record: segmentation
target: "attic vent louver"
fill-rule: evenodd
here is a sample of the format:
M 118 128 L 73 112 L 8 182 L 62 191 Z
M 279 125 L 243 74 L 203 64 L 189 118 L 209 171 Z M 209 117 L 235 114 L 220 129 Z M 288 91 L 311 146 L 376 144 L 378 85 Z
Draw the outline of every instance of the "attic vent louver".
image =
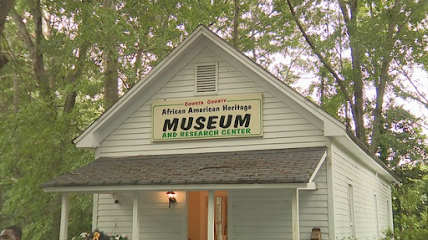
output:
M 195 73 L 195 94 L 199 95 L 204 94 L 208 94 L 217 93 L 217 88 L 218 70 L 217 72 L 218 67 L 217 63 L 212 63 L 210 64 L 196 65 Z

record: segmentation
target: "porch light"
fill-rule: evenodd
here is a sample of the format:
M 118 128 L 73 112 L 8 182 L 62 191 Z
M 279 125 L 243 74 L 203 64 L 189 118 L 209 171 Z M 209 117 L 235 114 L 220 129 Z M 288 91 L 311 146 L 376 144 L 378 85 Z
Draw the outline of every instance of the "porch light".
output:
M 169 202 L 169 208 L 171 207 L 171 203 L 175 203 L 176 202 L 175 193 L 174 191 L 169 191 L 168 190 L 167 195 Z

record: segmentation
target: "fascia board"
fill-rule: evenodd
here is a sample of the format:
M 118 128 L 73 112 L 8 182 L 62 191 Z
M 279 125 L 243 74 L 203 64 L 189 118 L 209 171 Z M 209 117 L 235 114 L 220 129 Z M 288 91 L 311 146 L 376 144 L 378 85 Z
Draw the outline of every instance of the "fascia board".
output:
M 194 57 L 203 49 L 205 42 L 202 34 L 204 29 L 201 25 L 186 39 L 147 74 L 145 78 L 141 80 L 98 118 L 82 133 L 72 142 L 79 148 L 97 148 L 102 140 L 110 134 L 115 129 L 130 115 L 138 109 L 143 104 L 151 98 L 155 93 L 165 82 L 176 74 L 180 70 Z M 130 100 L 137 96 L 141 96 L 141 101 L 138 102 Z M 95 133 L 100 133 L 96 138 Z M 148 91 L 149 87 L 153 90 Z
M 209 47 L 217 53 L 220 54 L 223 52 L 221 56 L 228 61 L 238 69 L 243 72 L 249 77 L 263 86 L 267 86 L 263 82 L 268 82 L 272 87 L 268 90 L 274 92 L 279 90 L 287 98 L 291 100 L 288 104 L 295 109 L 301 107 L 308 111 L 312 115 L 318 118 L 320 121 L 313 120 L 313 117 L 309 115 L 303 116 L 310 120 L 312 120 L 315 125 L 324 130 L 324 136 L 346 136 L 346 128 L 343 123 L 323 110 L 318 106 L 284 83 L 281 82 L 270 73 L 261 67 L 256 63 L 223 40 L 219 41 L 219 37 L 210 31 L 207 37 L 211 40 Z M 275 96 L 280 98 L 281 94 Z M 261 81 L 261 79 L 265 79 L 267 81 Z M 241 64 L 236 64 L 238 62 Z
M 333 143 L 338 147 L 350 153 L 362 163 L 370 168 L 389 182 L 394 184 L 399 183 L 399 180 L 396 178 L 382 166 L 377 162 L 370 156 L 348 136 L 347 135 L 345 136 L 337 137 L 333 137 Z
M 92 150 L 96 149 L 99 145 L 95 139 L 97 139 L 92 135 L 88 134 L 83 137 L 81 133 L 81 135 L 82 137 L 78 142 L 76 138 L 73 142 L 77 148 L 81 148 L 85 149 Z
M 43 188 L 44 192 L 57 192 L 80 193 L 106 193 L 119 192 L 142 191 L 167 191 L 171 190 L 178 191 L 190 191 L 213 190 L 227 190 L 250 189 L 295 189 L 316 190 L 314 181 L 310 183 L 289 183 L 267 184 L 223 184 L 179 185 L 128 185 L 106 186 L 92 186 L 70 187 L 51 187 Z
M 340 123 L 336 122 L 338 121 L 338 120 L 334 118 L 337 121 L 333 121 L 327 120 L 329 119 L 324 120 L 324 136 L 331 137 L 342 137 L 347 136 L 346 130 L 346 126 L 342 123 L 339 120 Z

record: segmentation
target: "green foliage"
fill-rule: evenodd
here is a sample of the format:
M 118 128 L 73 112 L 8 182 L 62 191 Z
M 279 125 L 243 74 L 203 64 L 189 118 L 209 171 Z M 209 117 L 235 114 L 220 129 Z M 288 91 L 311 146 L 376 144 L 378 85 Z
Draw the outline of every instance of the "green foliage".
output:
M 394 234 L 393 235 L 395 239 L 424 239 L 428 238 L 428 220 L 428 168 L 425 166 L 428 161 L 427 153 L 426 136 L 422 133 L 421 120 L 415 117 L 407 111 L 400 107 L 389 107 L 385 112 L 383 122 L 383 128 L 381 132 L 380 145 L 380 158 L 386 162 L 394 171 L 403 182 L 393 187 Z
M 93 154 L 75 148 L 71 142 L 78 128 L 72 124 L 66 115 L 61 116 L 49 105 L 42 101 L 35 100 L 22 107 L 17 114 L 0 115 L 2 122 L 6 123 L 2 130 L 1 141 L 8 144 L 2 144 L 2 153 L 0 165 L 1 176 L 0 187 L 3 191 L 3 200 L 2 219 L 6 222 L 23 226 L 26 233 L 31 233 L 33 239 L 44 239 L 47 235 L 51 239 L 55 239 L 55 231 L 51 230 L 58 227 L 61 202 L 61 194 L 44 193 L 39 185 L 71 169 L 84 165 L 93 159 Z M 82 225 L 90 225 L 91 207 L 89 196 L 73 196 L 71 202 L 71 208 L 77 211 L 71 213 L 70 230 Z
M 403 167 L 395 171 L 402 178 L 402 184 L 394 186 L 393 190 L 394 196 L 393 196 L 395 239 L 409 240 L 418 239 L 428 239 L 428 167 L 423 165 L 419 165 L 417 166 L 409 166 Z
M 222 15 L 224 5 L 197 1 L 131 1 L 116 2 L 114 8 L 106 8 L 101 1 L 48 1 L 39 6 L 48 22 L 43 25 L 44 29 L 42 39 L 37 47 L 43 55 L 43 69 L 45 73 L 41 80 L 49 82 L 50 93 L 42 94 L 34 72 L 31 49 L 18 32 L 28 32 L 31 43 L 35 44 L 34 33 L 34 20 L 30 13 L 33 9 L 23 1 L 17 1 L 15 6 L 18 14 L 24 19 L 25 27 L 20 29 L 14 20 L 8 21 L 4 33 L 7 40 L 1 43 L 14 60 L 0 70 L 0 157 L 0 188 L 2 195 L 0 221 L 23 226 L 24 235 L 34 239 L 58 239 L 61 198 L 60 193 L 44 193 L 39 185 L 66 172 L 84 165 L 93 160 L 95 155 L 87 151 L 76 149 L 71 141 L 88 126 L 105 108 L 103 104 L 103 53 L 107 50 L 112 51 L 120 64 L 118 70 L 120 79 L 123 83 L 119 90 L 123 93 L 140 79 L 178 44 L 189 31 L 194 29 L 200 22 L 208 25 Z M 91 195 L 72 194 L 70 198 L 69 234 L 75 236 L 91 228 L 92 208 Z M 66 99 L 75 94 L 75 103 L 66 110 Z
M 427 136 L 423 134 L 422 127 L 423 121 L 419 118 L 417 118 L 408 111 L 399 106 L 395 107 L 390 105 L 384 113 L 382 121 L 383 128 L 380 133 L 379 150 L 379 157 L 388 165 L 392 168 L 399 167 L 403 165 L 407 165 L 424 164 L 428 162 L 428 147 L 426 144 Z
M 394 188 L 394 205 L 395 239 L 427 239 L 426 194 L 426 171 L 419 170 L 428 163 L 427 133 L 423 133 L 424 119 L 418 118 L 398 104 L 404 102 L 410 105 L 418 105 L 426 112 L 428 108 L 426 81 L 413 75 L 414 69 L 427 69 L 428 61 L 424 42 L 428 29 L 426 12 L 428 5 L 425 1 L 387 1 L 383 0 L 369 1 L 360 1 L 355 5 L 356 1 L 306 1 L 294 0 L 290 2 L 304 30 L 299 28 L 300 32 L 312 41 L 312 47 L 307 44 L 309 51 L 304 53 L 311 56 L 318 51 L 316 63 L 302 67 L 316 73 L 319 78 L 310 85 L 308 95 L 321 105 L 323 109 L 344 122 L 353 122 L 356 130 L 364 128 L 363 135 L 358 136 L 370 146 L 373 153 L 377 155 L 403 179 L 403 184 Z M 355 111 L 361 102 L 364 121 L 358 121 Z M 286 4 L 277 2 L 277 8 L 291 10 Z M 357 93 L 359 83 L 363 83 L 362 94 Z M 327 66 L 331 66 L 330 77 L 325 74 Z M 347 91 L 349 96 L 343 97 Z

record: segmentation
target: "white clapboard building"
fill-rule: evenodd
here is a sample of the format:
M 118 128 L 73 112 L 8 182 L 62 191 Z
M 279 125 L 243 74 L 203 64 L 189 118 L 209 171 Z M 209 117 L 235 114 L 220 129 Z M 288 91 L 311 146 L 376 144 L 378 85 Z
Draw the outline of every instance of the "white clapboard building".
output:
M 69 193 L 93 193 L 93 228 L 109 232 L 114 228 L 134 240 L 287 240 L 310 239 L 321 232 L 321 239 L 378 239 L 384 235 L 384 230 L 392 227 L 391 185 L 399 181 L 385 165 L 365 149 L 347 130 L 343 124 L 266 71 L 204 26 L 199 26 L 176 48 L 127 93 L 74 140 L 76 147 L 93 150 L 97 159 L 88 165 L 58 177 L 42 185 L 45 192 L 62 192 L 63 196 L 60 240 L 70 239 L 67 235 Z

